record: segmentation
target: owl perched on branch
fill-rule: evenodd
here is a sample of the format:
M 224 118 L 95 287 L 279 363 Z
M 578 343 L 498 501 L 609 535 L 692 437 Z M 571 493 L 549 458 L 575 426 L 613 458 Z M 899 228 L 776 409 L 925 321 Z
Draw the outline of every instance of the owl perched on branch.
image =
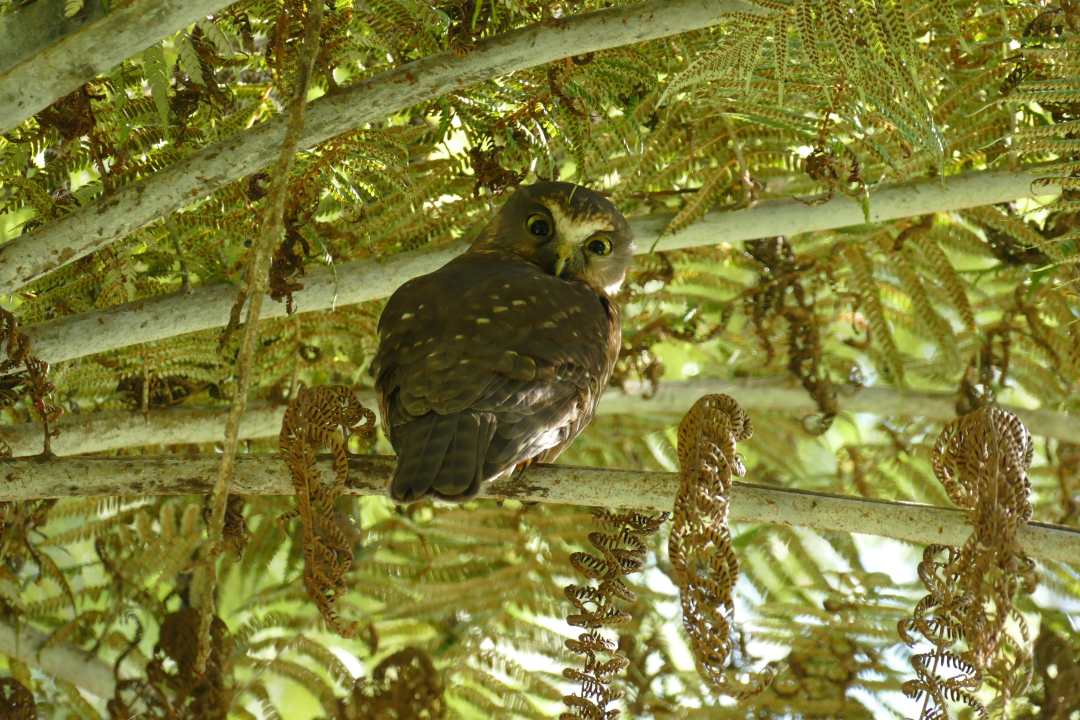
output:
M 463 254 L 436 271 L 405 283 L 390 298 L 379 321 L 379 347 L 372 367 L 386 431 L 399 457 L 389 494 L 402 504 L 430 496 L 459 501 L 476 495 L 482 482 L 507 474 L 521 464 L 553 461 L 592 419 L 599 397 L 608 382 L 621 345 L 620 315 L 612 300 L 625 278 L 634 251 L 627 221 L 607 199 L 588 189 L 567 183 L 547 182 L 519 188 Z

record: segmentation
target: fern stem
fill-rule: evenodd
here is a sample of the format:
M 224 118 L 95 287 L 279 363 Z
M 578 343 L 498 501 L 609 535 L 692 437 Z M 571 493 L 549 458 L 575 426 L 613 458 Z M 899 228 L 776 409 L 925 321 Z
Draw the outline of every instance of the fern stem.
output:
M 319 46 L 324 4 L 319 0 L 309 1 L 293 97 L 288 116 L 288 126 L 280 147 L 265 208 L 264 223 L 265 231 L 255 242 L 248 262 L 244 289 L 235 300 L 234 311 L 237 318 L 246 300 L 248 306 L 236 365 L 237 383 L 225 428 L 224 449 L 210 500 L 211 513 L 207 531 L 210 547 L 203 566 L 206 579 L 197 585 L 200 589 L 200 623 L 195 670 L 201 674 L 204 670 L 210 651 L 210 631 L 215 609 L 216 564 L 222 549 L 221 545 L 229 490 L 239 441 L 239 425 L 246 408 L 247 394 L 252 383 L 255 349 L 258 337 L 258 321 L 268 284 L 272 255 L 284 236 L 284 212 L 289 175 L 304 127 L 308 88 Z
M 90 7 L 71 18 L 64 18 L 64 0 L 38 1 L 11 15 L 0 18 L 0 133 L 14 127 L 60 98 L 155 42 L 230 4 L 229 0 L 141 0 L 135 3 L 126 3 L 106 14 L 102 10 L 100 2 L 86 4 Z
M 24 328 L 40 359 L 53 363 L 226 325 L 235 290 L 231 284 L 218 283 L 122 306 L 82 313 Z M 651 247 L 664 251 L 815 231 L 834 229 L 864 223 L 863 210 L 856 200 L 839 195 L 828 202 L 809 206 L 803 201 L 791 199 L 763 202 L 753 207 L 729 212 L 713 212 L 684 230 L 665 236 L 660 234 L 672 219 L 670 215 L 645 216 L 631 221 L 639 253 L 648 253 Z M 945 212 L 1032 197 L 1032 183 L 1040 174 L 1037 166 L 1020 172 L 979 171 L 951 177 L 943 184 L 940 180 L 882 186 L 871 192 L 870 221 L 880 222 L 937 212 Z M 313 312 L 388 296 L 408 279 L 433 271 L 464 251 L 465 243 L 418 252 L 397 254 L 385 261 L 362 260 L 339 264 L 334 269 L 312 268 L 304 278 L 304 288 L 294 294 L 297 312 Z M 282 303 L 272 303 L 267 306 L 264 318 L 284 317 L 286 309 Z M 15 240 L 0 249 L 0 260 L 5 260 L 4 249 L 22 241 Z M 1050 187 L 1039 190 L 1052 195 L 1058 191 Z
M 224 420 L 222 408 L 182 407 L 141 413 L 114 411 L 63 415 L 57 427 L 60 434 L 52 440 L 52 451 L 59 456 L 67 456 L 149 445 L 201 444 L 219 441 Z M 624 391 L 612 388 L 603 396 L 597 411 L 603 415 L 679 414 L 686 411 L 700 395 L 719 393 L 734 395 L 747 410 L 779 412 L 797 416 L 817 413 L 813 399 L 787 378 L 758 378 L 750 381 L 713 379 L 662 383 L 651 398 L 642 397 L 648 388 L 633 384 Z M 918 417 L 947 422 L 955 417 L 955 395 L 894 389 L 887 387 L 869 387 L 839 395 L 840 410 L 892 417 Z M 1066 413 L 1001 405 L 1020 417 L 1033 435 L 1051 437 L 1080 444 L 1080 419 Z M 285 407 L 258 403 L 248 408 L 239 422 L 240 439 L 274 438 L 280 429 Z M 0 440 L 9 444 L 14 457 L 26 457 L 40 452 L 41 428 L 32 422 L 13 426 L 0 426 Z M 378 408 L 373 395 L 360 392 L 359 397 L 364 406 Z
M 964 512 L 951 508 L 870 499 L 742 483 L 734 483 L 730 519 L 734 523 L 766 523 L 883 536 L 919 544 L 961 544 L 971 533 Z M 0 486 L 0 501 L 107 495 L 187 495 L 207 493 L 219 461 L 216 457 L 147 456 L 115 458 L 61 458 L 45 463 L 31 459 L 0 460 L 0 476 L 8 481 Z M 481 497 L 584 506 L 670 511 L 678 484 L 678 474 L 665 472 L 537 465 L 519 479 L 499 482 L 481 489 Z M 277 454 L 238 456 L 232 491 L 243 495 L 291 495 L 293 488 Z M 1031 523 L 1018 533 L 1019 547 L 1032 558 L 1076 564 L 1080 556 L 1080 530 L 1043 523 Z M 385 495 L 395 460 L 392 456 L 351 456 L 347 495 Z M 322 456 L 319 463 L 323 473 L 330 472 L 331 456 Z

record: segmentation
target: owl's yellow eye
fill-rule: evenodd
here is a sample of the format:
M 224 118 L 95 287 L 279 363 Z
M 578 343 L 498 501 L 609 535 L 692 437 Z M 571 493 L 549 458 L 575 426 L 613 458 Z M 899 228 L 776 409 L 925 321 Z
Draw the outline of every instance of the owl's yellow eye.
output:
M 538 213 L 534 213 L 527 218 L 526 223 L 527 230 L 532 234 L 539 237 L 548 237 L 551 233 L 551 223 L 545 215 Z
M 605 256 L 611 253 L 613 248 L 611 240 L 605 236 L 597 236 L 590 240 L 586 246 L 590 253 L 600 256 Z

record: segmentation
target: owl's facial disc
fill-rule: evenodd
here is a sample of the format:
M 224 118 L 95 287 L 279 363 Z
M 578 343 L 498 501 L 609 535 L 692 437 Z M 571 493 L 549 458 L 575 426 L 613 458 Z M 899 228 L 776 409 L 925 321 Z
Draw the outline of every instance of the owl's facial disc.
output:
M 554 263 L 549 271 L 558 277 L 583 277 L 589 262 L 587 246 L 590 240 L 599 233 L 609 233 L 613 231 L 611 220 L 605 216 L 580 215 L 576 216 L 570 214 L 557 202 L 549 202 L 544 204 L 553 221 Z
M 614 293 L 618 291 L 632 261 L 633 245 L 629 226 L 617 209 L 603 196 L 584 187 L 561 182 L 544 182 L 519 188 L 501 209 L 498 216 L 472 244 L 472 251 L 507 253 L 532 263 L 545 272 L 564 279 L 585 282 L 599 292 Z

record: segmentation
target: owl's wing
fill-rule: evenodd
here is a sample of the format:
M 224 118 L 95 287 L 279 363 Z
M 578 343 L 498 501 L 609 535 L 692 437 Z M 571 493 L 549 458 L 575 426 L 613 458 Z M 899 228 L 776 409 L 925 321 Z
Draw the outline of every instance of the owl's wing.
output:
M 619 323 L 615 307 L 584 284 L 563 281 L 542 273 L 531 264 L 466 254 L 436 272 L 404 284 L 388 303 L 380 321 L 380 347 L 373 366 L 388 432 L 400 459 L 391 490 L 395 498 L 409 501 L 432 491 L 439 496 L 458 497 L 475 494 L 480 484 L 523 461 L 545 454 L 548 460 L 576 436 L 592 416 L 597 401 L 610 376 L 619 346 Z

